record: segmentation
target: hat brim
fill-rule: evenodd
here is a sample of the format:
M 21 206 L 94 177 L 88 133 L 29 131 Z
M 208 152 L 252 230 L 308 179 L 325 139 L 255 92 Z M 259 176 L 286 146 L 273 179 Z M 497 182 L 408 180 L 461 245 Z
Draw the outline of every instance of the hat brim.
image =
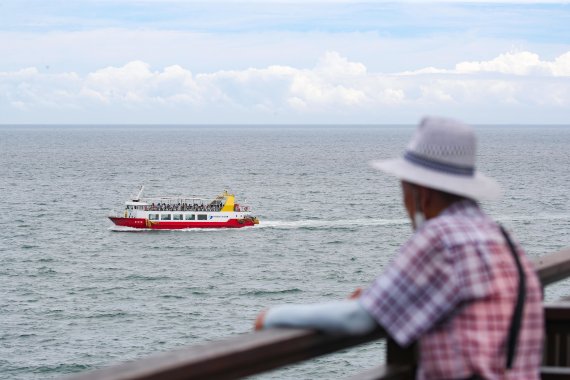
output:
M 376 161 L 370 162 L 371 166 L 386 173 L 391 174 L 402 180 L 423 186 L 457 195 L 464 196 L 476 200 L 491 200 L 499 198 L 501 194 L 501 189 L 498 183 L 493 179 L 481 173 L 476 171 L 473 176 L 466 176 L 443 173 L 432 169 L 425 168 L 410 162 L 402 158 L 388 160 Z

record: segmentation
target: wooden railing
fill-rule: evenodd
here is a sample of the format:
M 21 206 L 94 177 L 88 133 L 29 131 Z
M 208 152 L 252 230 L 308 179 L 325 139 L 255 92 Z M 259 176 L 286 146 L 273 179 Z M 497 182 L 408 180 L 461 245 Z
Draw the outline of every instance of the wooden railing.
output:
M 221 379 L 234 379 L 259 373 L 372 341 L 389 337 L 381 328 L 365 336 L 349 337 L 342 337 L 323 334 L 308 330 L 292 329 L 271 329 L 265 331 L 253 332 L 214 342 L 196 345 L 101 369 L 68 377 L 69 380 L 147 380 L 170 379 L 174 380 Z M 546 330 L 546 339 L 542 372 L 542 379 L 570 379 L 570 301 L 545 306 Z M 391 379 L 413 379 L 415 360 L 414 347 L 403 349 L 388 338 L 387 347 L 386 365 L 368 370 L 350 378 L 354 380 Z M 535 260 L 535 265 L 543 287 L 570 276 L 570 247 L 556 253 Z

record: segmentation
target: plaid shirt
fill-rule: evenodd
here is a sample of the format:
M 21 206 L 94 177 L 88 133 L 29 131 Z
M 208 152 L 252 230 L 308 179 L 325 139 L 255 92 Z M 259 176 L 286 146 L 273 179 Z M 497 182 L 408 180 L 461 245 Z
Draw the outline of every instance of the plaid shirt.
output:
M 429 220 L 406 242 L 395 259 L 362 295 L 361 303 L 399 344 L 405 346 L 418 339 L 420 359 L 417 379 L 461 379 L 476 374 L 485 379 L 539 379 L 544 327 L 541 284 L 520 246 L 516 246 L 526 277 L 527 288 L 521 328 L 512 369 L 506 370 L 506 341 L 517 296 L 518 274 L 511 252 L 497 224 L 482 212 L 474 201 L 462 201 L 452 205 L 437 217 Z

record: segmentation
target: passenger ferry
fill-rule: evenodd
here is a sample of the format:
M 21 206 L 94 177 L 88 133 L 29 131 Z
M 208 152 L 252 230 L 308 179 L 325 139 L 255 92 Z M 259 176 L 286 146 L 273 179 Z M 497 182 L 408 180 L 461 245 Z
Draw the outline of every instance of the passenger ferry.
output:
M 190 197 L 141 197 L 145 186 L 142 186 L 137 195 L 125 203 L 125 211 L 117 212 L 112 212 L 109 218 L 115 225 L 135 228 L 165 230 L 196 228 L 239 228 L 259 224 L 258 218 L 252 215 L 249 206 L 241 205 L 235 202 L 235 196 L 226 191 L 212 200 Z

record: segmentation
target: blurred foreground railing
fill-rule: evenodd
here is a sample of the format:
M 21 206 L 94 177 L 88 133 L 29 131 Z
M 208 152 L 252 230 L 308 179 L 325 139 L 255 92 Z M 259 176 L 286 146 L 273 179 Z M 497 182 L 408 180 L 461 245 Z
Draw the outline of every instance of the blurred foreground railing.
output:
M 365 336 L 353 337 L 342 337 L 327 335 L 308 330 L 290 329 L 271 329 L 265 331 L 253 332 L 214 342 L 196 345 L 85 373 L 69 377 L 69 380 L 147 380 L 170 379 L 174 380 L 217 379 L 233 379 L 255 374 L 383 338 L 387 338 L 386 332 L 379 329 Z M 542 374 L 542 379 L 570 379 L 570 299 L 562 302 L 545 306 L 546 336 Z M 354 380 L 391 379 L 413 379 L 415 362 L 414 347 L 401 349 L 388 337 L 386 365 L 371 369 L 350 378 Z M 570 277 L 570 247 L 556 253 L 535 260 L 535 265 L 542 284 L 546 286 L 560 280 Z

